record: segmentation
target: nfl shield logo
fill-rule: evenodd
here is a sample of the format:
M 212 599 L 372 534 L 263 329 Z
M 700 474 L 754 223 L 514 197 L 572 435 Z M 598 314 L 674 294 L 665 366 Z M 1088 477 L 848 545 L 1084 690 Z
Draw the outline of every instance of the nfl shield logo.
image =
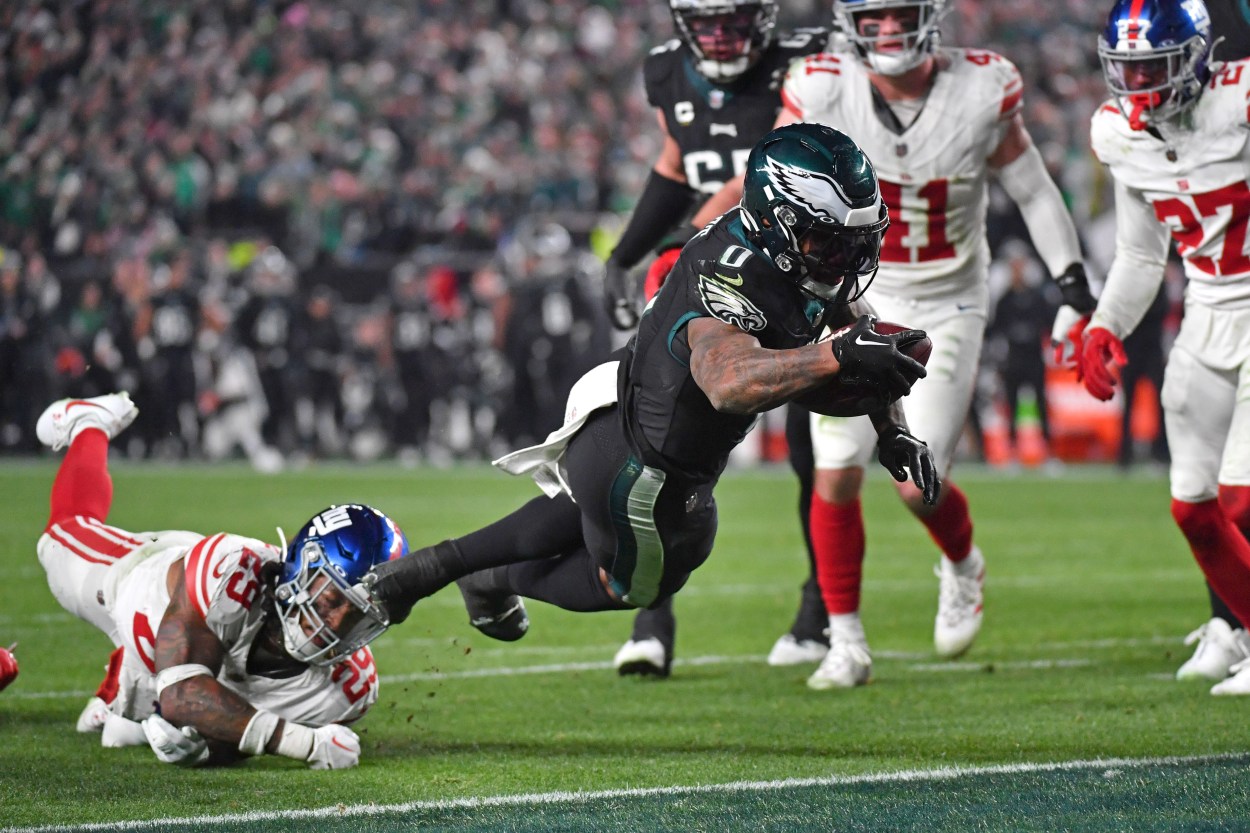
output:
M 714 89 L 709 92 L 709 104 L 712 109 L 722 109 L 725 99 L 725 94 L 723 90 Z
M 896 155 L 900 157 L 907 155 L 908 151 L 908 147 L 906 143 L 897 143 L 895 149 Z

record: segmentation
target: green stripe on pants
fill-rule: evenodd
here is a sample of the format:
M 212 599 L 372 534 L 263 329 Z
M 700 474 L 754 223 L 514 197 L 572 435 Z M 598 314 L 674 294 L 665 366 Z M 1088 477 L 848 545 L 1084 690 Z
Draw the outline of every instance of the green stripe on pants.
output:
M 627 603 L 637 607 L 647 607 L 656 600 L 663 571 L 664 559 L 663 545 L 654 519 L 654 508 L 666 478 L 663 471 L 645 465 L 631 456 L 617 475 L 610 493 L 610 510 L 617 537 L 617 550 L 612 569 L 612 589 Z

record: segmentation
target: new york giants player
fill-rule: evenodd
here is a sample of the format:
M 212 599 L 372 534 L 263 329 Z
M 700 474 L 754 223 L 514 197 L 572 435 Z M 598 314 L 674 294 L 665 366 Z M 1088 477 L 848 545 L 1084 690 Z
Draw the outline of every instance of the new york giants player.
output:
M 781 107 L 780 87 L 786 71 L 793 61 L 826 48 L 829 32 L 823 28 L 799 28 L 781 37 L 775 37 L 776 0 L 669 0 L 678 37 L 652 50 L 643 66 L 644 87 L 659 122 L 663 146 L 622 237 L 605 264 L 605 282 L 613 323 L 623 330 L 636 326 L 639 294 L 628 278 L 629 270 L 657 246 L 665 249 L 648 271 L 643 295 L 650 299 L 675 262 L 683 244 L 696 229 L 687 222 L 697 202 L 717 192 L 729 178 L 742 173 L 751 148 L 772 126 Z M 630 638 L 613 656 L 617 673 L 667 677 L 673 657 L 676 627 L 671 600 L 636 614 Z M 769 655 L 770 665 L 820 661 L 827 649 L 824 609 L 812 567 L 794 622 Z M 787 411 L 787 430 L 792 464 L 800 473 L 800 511 L 806 517 L 811 493 L 811 448 L 807 412 L 792 404 Z
M 808 121 L 832 125 L 853 137 L 875 162 L 891 217 L 877 278 L 866 297 L 881 318 L 925 329 L 935 344 L 928 375 L 903 406 L 917 437 L 930 446 L 944 484 L 936 506 L 927 506 L 908 484 L 899 484 L 900 495 L 942 551 L 934 645 L 939 656 L 955 657 L 969 649 L 981 627 L 985 560 L 973 540 L 973 527 L 965 494 L 946 476 L 967 415 L 980 356 L 988 306 L 986 217 L 987 179 L 992 173 L 1019 208 L 1044 261 L 1062 290 L 1065 307 L 1055 329 L 1065 334 L 1069 323 L 1095 308 L 1081 262 L 1078 236 L 1060 194 L 1021 120 L 1022 81 L 1014 65 L 993 51 L 939 47 L 939 24 L 947 8 L 946 0 L 835 0 L 834 16 L 852 48 L 844 53 L 815 55 L 792 67 L 781 90 L 785 106 L 777 124 Z M 865 534 L 860 498 L 864 471 L 876 438 L 867 419 L 812 416 L 816 471 L 810 525 L 820 583 L 830 622 L 830 651 L 807 682 L 814 689 L 854 687 L 869 681 L 872 661 L 859 613 Z M 709 214 L 735 195 L 728 189 L 708 209 Z
M 182 766 L 230 762 L 243 755 L 276 754 L 304 761 L 317 770 L 356 766 L 360 753 L 359 739 L 349 727 L 378 699 L 377 671 L 368 644 L 390 625 L 385 613 L 364 594 L 357 583 L 374 565 L 407 554 L 406 538 L 388 517 L 365 505 L 333 505 L 310 520 L 287 547 L 281 548 L 247 537 L 223 533 L 208 536 L 186 531 L 132 532 L 107 524 L 113 488 L 107 465 L 108 441 L 131 423 L 138 412 L 126 393 L 56 402 L 41 415 L 35 431 L 41 442 L 55 450 L 69 446 L 52 487 L 50 520 L 36 547 L 54 596 L 67 610 L 105 632 L 117 647 L 110 660 L 108 676 L 79 721 L 79 731 L 101 729 L 104 746 L 150 745 L 160 760 Z
M 1121 340 L 1137 327 L 1161 283 L 1171 237 L 1188 278 L 1183 321 L 1166 367 L 1161 397 L 1172 458 L 1170 477 L 1173 514 L 1211 588 L 1241 622 L 1250 622 L 1250 406 L 1250 253 L 1247 248 L 1250 200 L 1250 59 L 1213 65 L 1210 20 L 1202 0 L 1118 0 L 1098 44 L 1104 73 L 1114 100 L 1101 107 L 1091 121 L 1092 150 L 1114 176 L 1116 192 L 1116 252 L 1102 296 L 1084 334 L 1078 369 L 1087 391 L 1101 400 L 1111 399 L 1117 380 L 1113 366 L 1126 363 Z M 1218 679 L 1212 694 L 1250 694 L 1250 638 L 1216 617 L 1202 629 L 1203 644 L 1177 676 L 1211 676 Z

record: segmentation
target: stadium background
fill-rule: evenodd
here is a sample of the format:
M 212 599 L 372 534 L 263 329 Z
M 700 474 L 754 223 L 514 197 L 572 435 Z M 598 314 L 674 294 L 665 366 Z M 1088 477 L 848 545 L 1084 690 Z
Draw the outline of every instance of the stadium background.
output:
M 658 151 L 658 128 L 641 90 L 640 65 L 647 50 L 673 35 L 667 5 L 653 0 L 359 2 L 14 2 L 0 9 L 3 68 L 0 103 L 0 451 L 34 453 L 33 420 L 46 401 L 127 387 L 144 409 L 123 450 L 135 458 L 221 458 L 245 454 L 263 471 L 326 456 L 442 463 L 486 457 L 544 435 L 559 420 L 565 389 L 615 338 L 600 309 L 600 266 Z M 1026 82 L 1025 120 L 1074 212 L 1096 283 L 1110 261 L 1113 235 L 1109 182 L 1088 151 L 1088 117 L 1106 95 L 1094 47 L 1105 3 L 956 0 L 947 22 L 948 43 L 996 48 L 1020 66 Z M 1071 460 L 1115 458 L 1121 402 L 1097 403 L 1052 369 L 1049 383 L 1056 455 Z M 963 454 L 1008 463 L 999 377 L 1006 347 L 992 339 Z M 990 219 L 994 291 L 1001 294 L 1014 267 L 1041 286 L 1041 270 L 1012 204 L 996 192 Z M 1248 53 L 1245 0 L 1210 0 L 1225 57 Z M 784 2 L 781 27 L 829 24 L 828 3 Z M 1173 268 L 1156 324 L 1163 348 L 1175 326 L 1183 278 Z M 1142 446 L 1160 430 L 1149 390 L 1131 426 Z M 1019 456 L 1028 464 L 1045 459 L 1027 403 Z M 743 454 L 779 458 L 778 434 L 766 425 Z

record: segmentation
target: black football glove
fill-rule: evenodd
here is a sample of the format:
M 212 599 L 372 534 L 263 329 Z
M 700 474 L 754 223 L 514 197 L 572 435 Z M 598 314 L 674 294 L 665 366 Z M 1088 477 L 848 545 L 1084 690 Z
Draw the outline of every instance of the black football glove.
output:
M 1062 274 L 1056 278 L 1056 282 L 1061 292 L 1063 304 L 1071 307 L 1082 315 L 1090 315 L 1095 309 L 1097 303 L 1091 292 L 1086 274 L 1083 265 L 1077 261 L 1068 266 Z
M 847 382 L 864 382 L 884 387 L 889 393 L 889 400 L 893 401 L 907 394 L 917 380 L 926 376 L 927 372 L 923 365 L 898 350 L 898 344 L 924 338 L 924 331 L 908 330 L 888 335 L 877 333 L 872 328 L 877 319 L 870 315 L 862 315 L 849 329 L 831 339 L 831 348 L 840 365 L 839 378 Z
M 612 259 L 605 261 L 604 282 L 604 297 L 607 314 L 613 326 L 620 330 L 631 330 L 638 324 L 639 316 L 637 307 L 638 299 L 638 290 L 631 276 L 630 271 Z
M 907 482 L 909 470 L 911 479 L 922 493 L 924 502 L 928 505 L 934 505 L 937 501 L 940 488 L 940 482 L 932 455 L 927 445 L 898 426 L 891 424 L 878 438 L 878 460 L 898 482 Z

